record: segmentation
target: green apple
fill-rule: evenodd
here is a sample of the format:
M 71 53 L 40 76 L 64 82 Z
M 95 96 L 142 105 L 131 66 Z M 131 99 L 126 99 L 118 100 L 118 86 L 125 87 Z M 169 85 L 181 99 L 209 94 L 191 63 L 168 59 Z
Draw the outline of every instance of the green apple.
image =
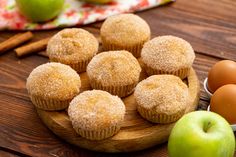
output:
M 168 143 L 168 152 L 170 157 L 233 157 L 235 149 L 235 139 L 233 131 L 229 124 L 224 118 L 217 114 L 212 112 L 204 111 L 195 111 L 197 112 L 192 112 L 185 115 L 177 122 L 171 132 Z
M 21 13 L 25 16 L 30 20 L 34 22 L 42 22 L 47 21 L 55 17 L 60 13 L 62 9 L 64 4 L 64 0 L 16 0 L 16 3 Z

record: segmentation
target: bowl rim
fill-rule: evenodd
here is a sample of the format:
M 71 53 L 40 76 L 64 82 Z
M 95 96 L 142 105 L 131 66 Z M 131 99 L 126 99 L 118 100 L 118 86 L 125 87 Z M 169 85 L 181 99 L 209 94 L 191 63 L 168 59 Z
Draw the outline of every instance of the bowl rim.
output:
M 213 94 L 208 90 L 208 84 L 207 86 L 208 82 L 208 77 L 206 77 L 203 83 L 204 89 L 207 94 L 209 98 L 211 98 Z

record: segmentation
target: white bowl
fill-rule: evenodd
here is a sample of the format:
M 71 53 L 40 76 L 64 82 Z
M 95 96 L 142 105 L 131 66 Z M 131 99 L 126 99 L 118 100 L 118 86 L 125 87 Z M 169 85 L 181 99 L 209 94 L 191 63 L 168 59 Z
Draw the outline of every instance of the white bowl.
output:
M 231 126 L 234 132 L 235 130 L 236 132 L 236 124 L 232 124 Z M 210 109 L 210 104 L 207 109 L 207 111 L 211 112 Z
M 203 85 L 204 85 L 204 89 L 207 94 L 207 95 L 210 99 L 212 97 L 212 93 L 208 90 L 208 85 L 207 87 L 208 82 L 208 78 L 205 78 Z

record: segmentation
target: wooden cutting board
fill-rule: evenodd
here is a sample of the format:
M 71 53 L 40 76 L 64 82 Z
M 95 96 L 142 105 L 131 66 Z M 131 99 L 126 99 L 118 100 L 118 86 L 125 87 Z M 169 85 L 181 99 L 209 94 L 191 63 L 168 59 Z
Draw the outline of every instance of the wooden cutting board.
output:
M 140 116 L 136 110 L 136 103 L 133 94 L 129 96 L 122 99 L 126 106 L 126 110 L 125 119 L 119 132 L 119 133 L 112 137 L 104 140 L 98 141 L 93 141 L 85 139 L 80 136 L 73 130 L 71 122 L 67 114 L 67 111 L 57 111 L 53 112 L 45 111 L 37 109 L 38 114 L 47 127 L 58 136 L 66 141 L 70 143 L 78 146 L 84 148 L 95 151 L 106 152 L 128 152 L 140 150 L 151 147 L 153 146 L 167 141 L 171 130 L 174 125 L 174 123 L 164 125 L 156 124 L 151 123 L 145 120 Z M 198 104 L 200 87 L 199 86 L 199 82 L 195 72 L 192 68 L 190 74 L 185 81 L 189 88 L 191 101 L 186 110 L 186 113 L 195 110 Z M 89 90 L 91 89 L 88 78 L 86 73 L 80 74 L 82 84 L 81 91 Z M 142 73 L 142 79 L 147 77 L 143 71 Z

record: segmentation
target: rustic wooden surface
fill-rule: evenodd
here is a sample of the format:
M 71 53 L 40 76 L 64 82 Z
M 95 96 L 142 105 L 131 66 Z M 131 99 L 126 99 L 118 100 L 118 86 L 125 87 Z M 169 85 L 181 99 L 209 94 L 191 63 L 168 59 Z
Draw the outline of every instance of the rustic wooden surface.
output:
M 30 101 L 25 88 L 25 84 L 26 78 L 33 69 L 40 64 L 47 62 L 47 58 L 37 55 L 35 55 L 19 59 L 15 55 L 12 50 L 0 56 L 0 156 L 51 156 L 55 157 L 60 156 L 83 156 L 88 157 L 95 156 L 99 157 L 104 156 L 108 157 L 115 156 L 133 156 L 137 157 L 146 156 L 152 157 L 156 156 L 163 157 L 168 157 L 166 144 L 159 145 L 146 150 L 133 153 L 121 154 L 107 154 L 88 151 L 71 145 L 64 142 L 58 138 L 48 129 L 42 123 L 37 115 L 35 110 Z M 197 0 L 193 1 L 185 0 L 177 0 L 175 3 L 165 6 L 138 13 L 142 17 L 150 24 L 153 36 L 168 34 L 179 36 L 189 41 L 193 46 L 196 53 L 196 59 L 194 63 L 194 68 L 197 72 L 199 78 L 201 82 L 201 99 L 198 105 L 205 107 L 208 103 L 206 95 L 203 91 L 202 84 L 204 79 L 207 75 L 209 68 L 216 62 L 222 59 L 227 59 L 236 60 L 236 16 L 235 12 L 236 8 L 236 1 L 230 0 Z M 36 36 L 34 40 L 45 38 L 57 32 L 57 29 L 52 31 L 47 31 L 35 32 Z M 95 34 L 99 34 L 99 30 L 101 23 L 94 24 L 83 27 Z M 17 33 L 13 31 L 0 32 L 0 42 Z
M 141 150 L 152 147 L 152 146 L 163 143 L 167 141 L 170 133 L 175 123 L 168 124 L 164 125 L 156 124 L 151 123 L 141 117 L 137 112 L 136 104 L 133 93 L 130 95 L 122 99 L 126 107 L 126 112 L 125 116 L 124 121 L 121 126 L 121 130 L 114 136 L 105 140 L 95 141 L 88 140 L 78 135 L 73 128 L 66 112 L 64 111 L 59 111 L 51 112 L 37 109 L 38 114 L 46 126 L 51 130 L 58 136 L 72 144 L 91 150 L 102 152 L 131 152 Z M 200 88 L 199 81 L 194 70 L 192 68 L 190 74 L 187 79 L 190 95 L 190 101 L 186 110 L 186 113 L 193 111 L 197 108 L 198 103 L 199 99 L 199 94 Z M 80 74 L 81 82 L 81 92 L 88 90 L 91 90 L 88 77 L 86 72 Z M 143 70 L 141 76 L 143 76 L 140 81 L 148 77 Z

